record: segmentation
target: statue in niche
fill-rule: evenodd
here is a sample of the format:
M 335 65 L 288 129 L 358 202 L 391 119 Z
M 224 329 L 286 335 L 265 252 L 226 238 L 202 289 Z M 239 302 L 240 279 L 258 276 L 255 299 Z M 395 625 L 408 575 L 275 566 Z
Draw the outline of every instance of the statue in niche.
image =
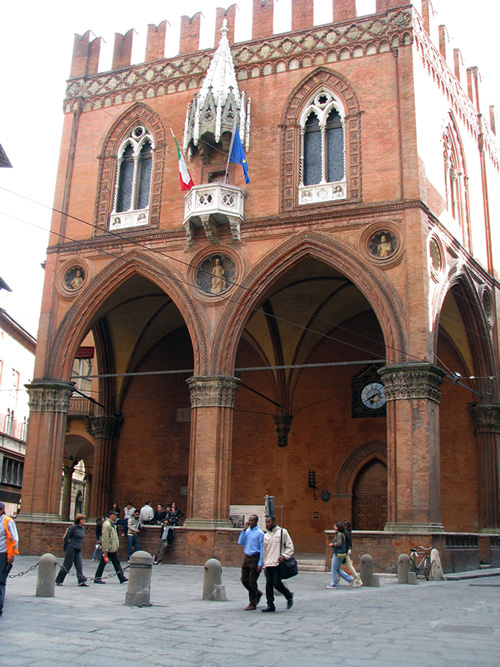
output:
M 80 289 L 83 285 L 85 281 L 85 273 L 81 266 L 71 268 L 66 274 L 65 279 L 65 284 L 67 288 L 73 291 Z
M 225 290 L 226 286 L 225 271 L 221 264 L 221 260 L 218 256 L 215 260 L 215 263 L 212 269 L 211 290 L 210 290 L 212 294 L 218 294 Z
M 384 259 L 393 255 L 398 247 L 397 237 L 389 231 L 380 231 L 371 236 L 368 243 L 368 248 L 371 255 L 379 259 Z
M 234 281 L 236 274 L 236 267 L 234 261 L 228 256 L 219 254 L 210 256 L 204 259 L 198 269 L 196 275 L 196 285 L 201 291 L 215 296 L 220 294 L 229 289 Z

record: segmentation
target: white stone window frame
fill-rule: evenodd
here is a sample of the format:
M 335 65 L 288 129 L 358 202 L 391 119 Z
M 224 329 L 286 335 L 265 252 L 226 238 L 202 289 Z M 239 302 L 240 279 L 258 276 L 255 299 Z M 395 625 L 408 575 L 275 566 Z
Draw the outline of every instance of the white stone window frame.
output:
M 345 109 L 340 99 L 330 90 L 324 87 L 316 93 L 309 103 L 305 106 L 300 118 L 300 155 L 298 197 L 298 205 L 313 204 L 330 201 L 347 199 L 346 156 L 346 138 Z M 311 113 L 315 113 L 318 119 L 321 133 L 321 149 L 322 153 L 321 166 L 322 177 L 320 183 L 311 185 L 304 185 L 304 165 L 305 124 Z M 340 116 L 343 132 L 343 153 L 344 177 L 341 181 L 328 182 L 326 178 L 328 163 L 326 132 L 327 119 L 332 109 L 336 110 Z M 326 102 L 321 102 L 321 98 L 326 96 Z
M 149 193 L 148 206 L 142 209 L 135 208 L 139 195 L 138 189 L 139 185 L 138 179 L 140 154 L 144 144 L 148 141 L 151 145 L 152 155 L 152 159 L 154 162 L 154 155 L 155 145 L 153 136 L 144 125 L 139 125 L 134 126 L 120 145 L 117 155 L 118 155 L 116 167 L 113 207 L 109 222 L 109 228 L 111 231 L 145 226 L 149 225 L 149 207 L 151 199 L 151 190 L 153 174 L 153 167 L 151 170 L 150 189 Z M 124 152 L 129 145 L 133 147 L 134 163 L 132 183 L 131 207 L 128 211 L 116 212 L 119 193 L 119 185 L 121 168 L 124 158 Z M 134 134 L 138 129 L 142 130 L 141 136 L 136 139 Z

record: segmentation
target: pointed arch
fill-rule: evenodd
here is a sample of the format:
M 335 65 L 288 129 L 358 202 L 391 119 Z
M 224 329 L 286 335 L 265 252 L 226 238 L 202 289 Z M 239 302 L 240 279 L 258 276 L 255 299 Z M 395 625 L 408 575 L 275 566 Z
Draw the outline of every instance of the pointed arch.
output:
M 282 116 L 282 174 L 281 205 L 282 211 L 290 211 L 303 204 L 334 205 L 336 200 L 360 201 L 362 195 L 361 146 L 361 111 L 358 97 L 352 85 L 339 73 L 323 67 L 319 67 L 296 86 L 289 97 Z M 316 191 L 303 187 L 304 138 L 307 109 L 322 106 L 318 98 L 323 91 L 328 97 L 328 110 L 334 109 L 338 110 L 342 134 L 345 171 L 342 182 L 332 182 L 325 200 L 324 187 Z M 328 142 L 325 134 L 324 141 L 324 175 L 327 180 L 327 154 Z
M 188 330 L 195 354 L 195 367 L 200 374 L 207 374 L 202 370 L 207 366 L 208 352 L 208 324 L 203 312 L 197 307 L 180 275 L 157 259 L 137 251 L 133 251 L 111 263 L 97 275 L 76 300 L 73 305 L 67 312 L 57 331 L 47 361 L 45 377 L 69 380 L 71 373 L 72 362 L 82 338 L 91 325 L 96 313 L 117 288 L 134 275 L 140 275 L 159 287 L 165 292 L 179 310 Z
M 374 459 L 378 460 L 387 466 L 387 444 L 379 440 L 371 440 L 360 446 L 351 453 L 344 462 L 337 476 L 335 487 L 335 495 L 342 495 L 352 494 L 354 484 L 357 476 L 361 469 Z
M 406 359 L 406 331 L 403 312 L 397 295 L 382 275 L 356 253 L 352 248 L 336 239 L 316 233 L 306 232 L 285 242 L 272 251 L 259 263 L 242 283 L 231 300 L 214 334 L 211 373 L 231 374 L 233 368 L 237 349 L 243 331 L 252 312 L 269 288 L 283 275 L 306 258 L 311 257 L 338 270 L 348 277 L 367 299 L 374 311 L 380 325 L 385 341 L 387 363 L 393 363 Z
M 445 193 L 447 209 L 452 218 L 459 224 L 462 230 L 462 240 L 466 248 L 471 251 L 471 237 L 469 207 L 468 178 L 467 167 L 463 145 L 453 112 L 449 111 L 442 137 L 443 148 Z
M 492 338 L 486 315 L 477 291 L 477 282 L 469 272 L 465 269 L 455 273 L 443 287 L 436 302 L 433 332 L 433 348 L 437 352 L 441 317 L 445 300 L 451 292 L 462 318 L 463 327 L 467 338 L 472 360 L 472 375 L 476 376 L 476 390 L 482 394 L 491 387 L 482 385 L 485 381 L 478 378 L 492 377 L 497 374 Z M 491 401 L 495 398 L 491 396 Z
M 98 181 L 96 190 L 95 215 L 95 235 L 100 235 L 107 232 L 115 198 L 118 159 L 121 145 L 125 141 L 127 134 L 131 133 L 136 125 L 144 126 L 151 136 L 154 147 L 154 154 L 151 181 L 148 228 L 158 228 L 160 220 L 160 209 L 166 146 L 165 129 L 160 116 L 152 109 L 144 103 L 136 103 L 120 116 L 112 125 L 104 141 L 99 159 Z

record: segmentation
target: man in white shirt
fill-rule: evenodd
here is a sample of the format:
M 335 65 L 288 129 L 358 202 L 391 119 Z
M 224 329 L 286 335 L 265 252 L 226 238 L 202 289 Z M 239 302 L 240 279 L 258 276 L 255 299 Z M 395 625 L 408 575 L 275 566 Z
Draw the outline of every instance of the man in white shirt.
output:
M 265 571 L 266 581 L 266 591 L 267 607 L 262 610 L 264 612 L 276 612 L 274 601 L 274 587 L 287 599 L 287 609 L 291 609 L 293 605 L 293 593 L 283 584 L 279 570 L 279 564 L 283 561 L 288 559 L 294 554 L 294 548 L 293 543 L 286 529 L 279 527 L 276 523 L 274 515 L 266 517 L 266 527 L 267 531 L 264 536 L 263 549 L 263 566 Z
M 143 524 L 149 524 L 153 521 L 154 513 L 153 509 L 150 504 L 151 500 L 147 500 L 145 504 L 140 511 L 140 522 Z
M 0 502 L 0 617 L 3 613 L 3 608 L 4 604 L 6 583 L 8 575 L 11 569 L 15 557 L 18 553 L 18 535 L 16 526 L 14 520 L 5 514 L 5 506 L 3 502 Z

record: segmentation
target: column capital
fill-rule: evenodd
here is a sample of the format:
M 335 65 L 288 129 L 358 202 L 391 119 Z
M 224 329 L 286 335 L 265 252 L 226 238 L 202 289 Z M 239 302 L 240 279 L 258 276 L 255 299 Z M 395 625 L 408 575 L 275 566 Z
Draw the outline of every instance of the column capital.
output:
M 191 377 L 186 380 L 190 390 L 191 404 L 191 408 L 208 407 L 234 407 L 235 395 L 240 383 L 239 379 L 233 376 L 201 376 L 197 377 Z
M 378 370 L 385 388 L 385 394 L 387 401 L 392 401 L 404 399 L 427 399 L 439 403 L 441 398 L 441 392 L 440 388 L 446 375 L 445 371 L 428 362 L 412 362 L 406 363 L 387 365 Z
M 494 434 L 500 434 L 500 405 L 471 404 L 469 408 L 474 425 L 474 435 L 485 434 L 483 433 Z
M 29 407 L 31 412 L 42 412 L 67 413 L 70 399 L 74 389 L 74 383 L 54 380 L 48 380 L 46 381 L 34 381 L 30 384 L 25 385 L 29 395 Z
M 116 415 L 105 415 L 91 416 L 85 419 L 86 428 L 89 434 L 97 438 L 109 438 L 114 439 L 118 438 L 123 421 L 124 421 L 120 414 Z

